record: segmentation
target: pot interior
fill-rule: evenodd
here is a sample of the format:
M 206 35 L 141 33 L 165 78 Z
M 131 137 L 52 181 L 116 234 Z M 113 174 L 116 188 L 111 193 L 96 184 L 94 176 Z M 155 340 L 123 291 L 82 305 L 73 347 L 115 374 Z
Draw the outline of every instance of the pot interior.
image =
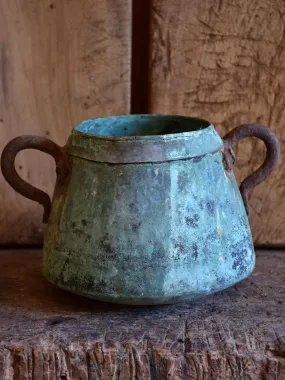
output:
M 103 118 L 99 118 L 87 120 L 79 124 L 75 129 L 77 131 L 92 135 L 103 136 L 124 137 L 147 136 L 165 135 L 199 131 L 208 127 L 212 124 L 207 121 L 202 119 L 189 117 L 170 115 L 125 115 L 121 116 L 115 116 Z

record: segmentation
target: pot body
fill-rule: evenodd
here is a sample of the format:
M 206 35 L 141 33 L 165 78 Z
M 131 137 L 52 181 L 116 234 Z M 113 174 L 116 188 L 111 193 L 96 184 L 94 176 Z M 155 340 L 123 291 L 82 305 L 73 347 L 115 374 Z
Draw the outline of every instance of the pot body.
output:
M 172 137 L 153 136 L 151 140 L 137 139 L 130 141 L 136 148 L 123 155 L 121 147 L 116 146 L 117 140 L 100 140 L 98 144 L 92 136 L 76 131 L 67 146 L 71 162 L 71 172 L 64 192 L 57 183 L 54 195 L 44 245 L 44 275 L 50 281 L 60 287 L 78 294 L 99 300 L 131 304 L 160 304 L 192 299 L 224 289 L 247 277 L 254 269 L 255 257 L 247 214 L 233 172 L 224 168 L 222 141 L 212 127 L 212 141 L 204 130 L 184 135 L 179 147 Z M 201 143 L 198 149 L 196 142 L 190 150 L 201 149 L 191 156 L 187 151 L 195 134 Z M 106 158 L 110 162 L 98 162 L 100 154 Z M 103 149 L 99 144 L 109 144 Z

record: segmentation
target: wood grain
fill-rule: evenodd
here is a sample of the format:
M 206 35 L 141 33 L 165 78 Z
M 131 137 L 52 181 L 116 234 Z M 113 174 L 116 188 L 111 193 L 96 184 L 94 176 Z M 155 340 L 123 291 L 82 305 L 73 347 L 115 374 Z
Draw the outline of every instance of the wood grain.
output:
M 36 251 L 1 251 L 0 294 L 0 378 L 4 380 L 100 380 L 127 380 L 185 380 L 189 379 L 208 380 L 261 380 L 266 379 L 285 380 L 284 338 L 285 322 L 284 251 L 262 251 L 257 254 L 257 267 L 251 277 L 232 288 L 195 302 L 156 307 L 134 307 L 106 304 L 82 298 L 65 292 L 48 283 L 41 275 L 41 253 Z
M 258 122 L 267 125 L 276 132 L 282 144 L 282 152 L 284 153 L 285 130 L 283 126 L 285 115 L 285 3 L 281 0 L 266 0 L 259 2 L 248 0 L 227 1 L 223 0 L 190 1 L 186 0 L 152 0 L 151 20 L 152 36 L 151 47 L 149 109 L 149 113 L 167 113 L 197 116 L 210 120 L 216 127 L 222 136 L 237 125 L 249 122 Z M 255 243 L 259 245 L 285 245 L 285 197 L 284 154 L 278 169 L 270 179 L 256 188 L 252 194 L 250 201 L 251 213 L 250 219 Z M 236 172 L 239 181 L 258 167 L 264 158 L 264 146 L 258 141 L 254 139 L 239 144 L 236 150 L 237 154 Z
M 36 0 L 0 0 L 0 153 L 6 143 L 14 137 L 24 134 L 33 134 L 46 136 L 63 145 L 69 135 L 71 128 L 81 121 L 88 118 L 129 113 L 130 59 L 129 0 L 88 0 L 84 1 Z M 37 204 L 22 197 L 9 187 L 0 175 L 0 199 L 1 203 L 0 226 L 0 244 L 36 244 L 42 242 L 42 209 Z M 25 180 L 52 194 L 55 179 L 54 164 L 51 158 L 41 153 L 27 151 L 19 154 L 17 161 L 17 169 Z

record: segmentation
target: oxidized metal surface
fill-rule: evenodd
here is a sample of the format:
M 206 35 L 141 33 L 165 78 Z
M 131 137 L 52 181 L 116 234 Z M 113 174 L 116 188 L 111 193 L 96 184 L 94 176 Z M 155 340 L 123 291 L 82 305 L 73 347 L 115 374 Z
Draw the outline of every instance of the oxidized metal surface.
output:
M 228 171 L 233 169 L 234 159 L 234 155 L 232 149 L 234 145 L 244 138 L 249 137 L 256 137 L 260 139 L 265 143 L 267 150 L 266 158 L 261 167 L 244 179 L 240 186 L 240 191 L 246 208 L 247 214 L 249 214 L 248 197 L 250 191 L 272 174 L 277 164 L 280 157 L 280 144 L 275 134 L 266 126 L 259 124 L 244 124 L 232 130 L 223 138 L 225 150 L 224 154 Z
M 259 170 L 244 181 L 241 188 L 245 201 L 248 192 L 271 172 L 276 165 L 279 153 L 279 146 L 274 134 L 262 126 L 239 127 L 225 137 L 225 152 L 221 140 L 211 124 L 199 119 L 169 116 L 140 115 L 97 119 L 80 124 L 73 132 L 65 149 L 48 147 L 43 148 L 41 141 L 28 145 L 47 152 L 55 157 L 59 172 L 63 171 L 62 180 L 57 180 L 44 245 L 44 273 L 47 279 L 60 287 L 81 295 L 100 300 L 132 304 L 155 304 L 194 299 L 231 286 L 249 275 L 254 268 L 255 257 L 249 225 L 243 200 L 232 170 L 232 146 L 244 136 L 256 136 L 264 139 L 268 150 L 267 160 Z M 16 152 L 27 147 L 24 142 L 17 147 L 14 142 L 3 152 L 2 163 L 7 181 L 20 193 L 38 201 L 39 190 L 32 188 L 13 174 L 10 179 L 8 171 L 13 164 Z M 64 151 L 70 153 L 68 159 Z
M 72 157 L 72 177 L 61 216 L 57 208 L 57 198 L 53 201 L 56 208 L 52 210 L 46 237 L 44 253 L 44 266 L 45 276 L 52 282 L 66 289 L 97 299 L 114 302 L 144 304 L 166 303 L 184 299 L 191 299 L 228 287 L 249 275 L 254 267 L 255 257 L 247 218 L 241 197 L 233 175 L 225 175 L 222 153 L 218 152 L 195 159 L 154 164 L 109 165 Z
M 9 184 L 18 192 L 22 195 L 41 204 L 44 207 L 43 222 L 47 224 L 51 206 L 50 196 L 41 190 L 36 188 L 23 180 L 18 174 L 15 168 L 15 160 L 16 156 L 21 150 L 28 149 L 36 149 L 49 154 L 54 158 L 56 165 L 57 180 L 59 186 L 63 186 L 63 183 L 70 171 L 69 156 L 63 151 L 65 150 L 52 141 L 44 137 L 27 135 L 18 137 L 10 141 L 4 149 L 1 158 L 1 169 L 4 177 Z

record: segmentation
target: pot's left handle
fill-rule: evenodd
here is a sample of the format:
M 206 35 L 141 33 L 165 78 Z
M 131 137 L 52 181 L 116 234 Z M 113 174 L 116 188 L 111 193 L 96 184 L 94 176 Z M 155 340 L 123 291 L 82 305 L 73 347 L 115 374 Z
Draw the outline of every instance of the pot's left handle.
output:
M 24 136 L 16 137 L 7 144 L 2 153 L 1 160 L 1 167 L 3 175 L 6 180 L 11 186 L 15 190 L 23 196 L 35 201 L 42 205 L 44 209 L 43 222 L 47 224 L 51 206 L 50 196 L 41 190 L 36 188 L 22 179 L 18 174 L 15 168 L 15 160 L 16 156 L 21 150 L 30 149 L 36 149 L 51 155 L 54 159 L 56 164 L 57 181 L 60 183 L 64 181 L 70 170 L 69 158 L 63 148 L 62 148 L 52 141 L 44 137 L 36 136 L 26 135 Z

